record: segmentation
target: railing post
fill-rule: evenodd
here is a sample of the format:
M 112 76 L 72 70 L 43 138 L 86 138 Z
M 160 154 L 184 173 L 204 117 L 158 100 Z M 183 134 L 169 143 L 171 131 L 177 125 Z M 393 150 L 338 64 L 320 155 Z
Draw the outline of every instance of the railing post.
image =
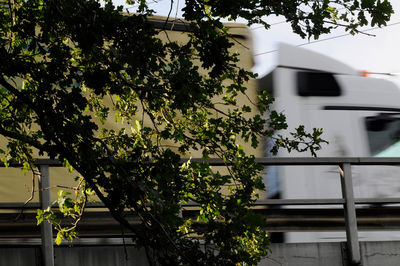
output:
M 340 165 L 341 169 L 341 180 L 342 194 L 345 201 L 344 205 L 347 242 L 348 253 L 351 266 L 352 265 L 360 265 L 361 263 L 360 249 L 359 245 L 356 214 L 354 197 L 352 180 L 351 165 L 350 163 L 344 163 Z
M 42 254 L 42 265 L 47 266 L 54 266 L 54 256 L 53 239 L 52 228 L 51 224 L 47 221 L 43 221 L 41 224 L 41 234 L 42 244 L 41 248 Z M 42 210 L 44 210 L 51 206 L 50 191 L 50 186 L 49 165 L 40 165 L 39 168 L 40 173 L 39 180 L 39 194 L 40 206 Z

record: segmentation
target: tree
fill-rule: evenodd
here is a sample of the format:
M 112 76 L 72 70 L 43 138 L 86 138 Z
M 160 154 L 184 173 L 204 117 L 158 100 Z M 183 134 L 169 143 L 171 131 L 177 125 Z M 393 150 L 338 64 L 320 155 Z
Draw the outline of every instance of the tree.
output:
M 268 110 L 272 100 L 265 92 L 261 92 L 256 103 L 237 102 L 238 95 L 246 94 L 246 82 L 256 75 L 237 66 L 237 56 L 229 51 L 233 41 L 220 19 L 243 17 L 250 24 L 260 23 L 269 28 L 263 17 L 270 15 L 283 15 L 301 37 L 317 37 L 340 25 L 352 33 L 357 33 L 359 28 L 368 24 L 384 26 L 393 11 L 388 1 L 362 0 L 275 1 L 255 0 L 186 0 L 183 14 L 190 38 L 184 43 L 159 40 L 158 31 L 149 18 L 153 13 L 144 0 L 127 2 L 140 5 L 136 14 L 124 14 L 108 0 L 102 8 L 98 0 L 5 0 L 0 8 L 0 58 L 2 63 L 0 67 L 0 134 L 8 139 L 8 145 L 2 151 L 4 162 L 19 161 L 29 168 L 33 163 L 35 154 L 59 159 L 82 175 L 82 185 L 75 204 L 65 193 L 60 193 L 60 209 L 65 214 L 79 219 L 87 198 L 88 191 L 92 191 L 107 207 L 114 218 L 135 235 L 134 242 L 145 248 L 150 264 L 174 265 L 255 264 L 267 253 L 268 237 L 260 228 L 263 221 L 249 210 L 256 199 L 257 191 L 265 188 L 259 173 L 263 169 L 239 144 L 241 139 L 255 148 L 263 137 L 275 139 L 274 152 L 280 147 L 315 153 L 324 141 L 320 137 L 322 131 L 318 129 L 308 133 L 300 126 L 291 139 L 275 137 L 274 132 L 286 128 L 284 115 Z M 75 236 L 74 228 L 64 228 L 51 210 L 38 212 L 38 220 L 49 219 L 59 227 L 58 241 Z M 199 203 L 200 213 L 197 220 L 183 220 L 180 216 L 180 204 L 190 200 Z M 226 164 L 225 171 L 214 170 L 209 165 L 209 158 L 221 158 Z M 182 164 L 181 160 L 194 150 L 201 154 L 203 161 L 188 161 Z M 114 130 L 105 126 L 113 111 L 121 129 Z M 140 218 L 141 224 L 133 226 L 124 218 L 128 212 Z M 173 148 L 166 146 L 167 140 L 175 144 Z M 151 121 L 151 126 L 145 126 L 143 121 Z M 221 189 L 225 185 L 229 187 L 229 192 Z M 112 101 L 112 106 L 105 104 L 106 100 Z

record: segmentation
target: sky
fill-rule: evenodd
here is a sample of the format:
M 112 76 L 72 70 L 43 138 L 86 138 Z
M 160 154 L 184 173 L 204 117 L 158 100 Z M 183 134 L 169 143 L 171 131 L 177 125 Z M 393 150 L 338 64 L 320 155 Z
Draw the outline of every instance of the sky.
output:
M 274 22 L 279 24 L 273 25 L 268 31 L 256 27 L 252 27 L 252 31 L 254 40 L 254 51 L 256 63 L 254 71 L 260 74 L 270 71 L 276 60 L 277 52 L 263 53 L 274 50 L 279 42 L 283 42 L 295 45 L 301 45 L 306 49 L 314 51 L 330 56 L 351 66 L 356 69 L 377 72 L 391 73 L 396 72 L 400 73 L 400 1 L 396 0 L 392 0 L 391 3 L 395 12 L 392 16 L 388 25 L 392 24 L 394 25 L 367 31 L 370 35 L 374 33 L 375 37 L 369 36 L 362 34 L 339 37 L 345 34 L 342 30 L 338 30 L 326 35 L 321 35 L 318 42 L 313 43 L 313 40 L 309 44 L 307 39 L 302 39 L 292 32 L 290 26 L 286 23 L 279 23 L 285 19 L 274 18 Z M 399 81 L 400 77 L 392 77 Z M 370 26 L 365 28 L 370 30 Z
M 272 70 L 276 63 L 278 53 L 273 51 L 277 48 L 278 43 L 282 42 L 294 45 L 300 45 L 304 48 L 323 54 L 327 55 L 345 63 L 356 69 L 382 73 L 399 73 L 395 76 L 378 76 L 391 79 L 400 85 L 400 1 L 396 0 L 390 0 L 395 12 L 392 17 L 387 27 L 367 31 L 375 37 L 362 34 L 341 36 L 347 33 L 340 29 L 333 31 L 332 33 L 320 36 L 319 41 L 315 42 L 304 39 L 293 33 L 289 24 L 281 17 L 268 17 L 265 19 L 273 25 L 268 31 L 257 25 L 252 25 L 251 30 L 254 44 L 255 66 L 252 70 L 262 76 Z M 171 0 L 149 0 L 150 6 L 156 9 L 157 15 L 167 16 L 170 9 Z M 175 0 L 171 14 L 172 17 L 181 16 L 179 11 L 183 6 L 184 0 Z M 116 5 L 124 4 L 126 0 L 113 0 Z M 369 25 L 366 29 L 371 29 Z

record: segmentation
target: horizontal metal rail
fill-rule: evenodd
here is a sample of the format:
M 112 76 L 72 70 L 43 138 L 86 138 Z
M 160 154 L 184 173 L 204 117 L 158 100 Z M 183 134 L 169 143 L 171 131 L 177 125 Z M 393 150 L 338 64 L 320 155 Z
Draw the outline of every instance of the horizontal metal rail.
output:
M 324 199 L 269 199 L 257 200 L 254 204 L 254 206 L 268 207 L 277 206 L 302 205 L 341 205 L 345 203 L 345 200 L 340 198 L 328 198 Z M 400 204 L 400 198 L 354 198 L 355 205 L 381 205 Z M 35 210 L 41 207 L 39 202 L 30 202 L 26 204 L 21 202 L 0 202 L 0 210 L 18 210 L 22 209 L 27 210 Z M 93 209 L 106 208 L 105 204 L 98 202 L 91 202 L 86 204 L 86 209 Z M 181 204 L 182 208 L 189 207 L 199 207 L 199 203 L 190 201 L 190 202 Z
M 266 166 L 269 165 L 339 165 L 345 163 L 349 163 L 353 165 L 400 165 L 400 157 L 387 157 L 383 158 L 381 157 L 377 158 L 373 157 L 279 157 L 281 158 L 273 157 L 265 157 L 261 158 L 256 158 L 255 160 L 256 162 Z M 53 159 L 35 159 L 35 166 L 46 165 L 52 167 L 61 167 L 64 165 L 59 160 Z M 220 166 L 231 165 L 231 162 L 225 162 L 224 160 L 217 158 L 210 158 L 207 162 L 213 166 Z M 182 163 L 186 162 L 190 160 L 194 162 L 205 162 L 205 160 L 198 158 L 193 158 L 189 159 L 183 158 L 181 160 Z M 12 167 L 18 167 L 22 165 L 18 163 L 10 163 L 9 166 Z M 0 162 L 0 167 L 5 167 L 4 163 Z

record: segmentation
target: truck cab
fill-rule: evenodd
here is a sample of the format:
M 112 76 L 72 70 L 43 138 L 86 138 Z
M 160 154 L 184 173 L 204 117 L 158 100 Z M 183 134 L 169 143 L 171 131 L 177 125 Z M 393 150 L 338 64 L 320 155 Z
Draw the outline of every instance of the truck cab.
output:
M 297 126 L 304 125 L 306 130 L 310 131 L 314 128 L 322 128 L 324 132 L 322 138 L 330 142 L 317 153 L 318 157 L 396 157 L 400 156 L 400 89 L 392 82 L 386 79 L 366 77 L 360 72 L 337 60 L 305 49 L 280 43 L 278 51 L 278 64 L 274 70 L 259 80 L 260 88 L 269 92 L 275 99 L 272 109 L 285 114 L 289 128 L 286 132 L 293 132 Z M 267 197 L 272 198 L 299 199 L 304 198 L 341 198 L 341 193 L 338 167 L 330 166 L 283 166 L 266 168 L 265 180 L 267 188 Z M 355 198 L 400 197 L 400 169 L 393 167 L 363 166 L 354 168 L 353 177 Z M 345 239 L 344 233 L 287 233 L 285 237 L 286 242 L 341 241 Z M 400 239 L 400 234 L 367 232 L 360 234 L 360 240 L 377 240 Z M 290 152 L 279 150 L 278 157 L 309 157 L 311 154 Z M 265 155 L 269 156 L 268 147 Z

